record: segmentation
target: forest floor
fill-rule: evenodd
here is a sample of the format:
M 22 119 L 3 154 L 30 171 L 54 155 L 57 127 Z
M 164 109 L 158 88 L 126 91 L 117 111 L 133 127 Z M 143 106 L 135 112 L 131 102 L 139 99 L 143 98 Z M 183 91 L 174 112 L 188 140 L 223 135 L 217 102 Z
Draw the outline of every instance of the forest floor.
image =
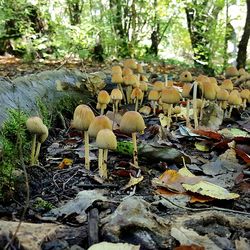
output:
M 109 152 L 108 163 L 109 178 L 105 181 L 98 176 L 98 149 L 94 141 L 90 141 L 91 172 L 84 169 L 84 147 L 81 133 L 70 128 L 71 117 L 65 117 L 66 130 L 59 121 L 50 130 L 49 137 L 42 147 L 39 166 L 27 167 L 29 190 L 29 200 L 27 205 L 27 194 L 22 173 L 9 201 L 0 205 L 0 221 L 18 222 L 26 204 L 28 207 L 22 223 L 40 224 L 48 232 L 47 225 L 63 225 L 52 235 L 46 235 L 37 245 L 41 244 L 41 249 L 87 249 L 89 245 L 102 241 L 125 242 L 141 246 L 141 249 L 235 249 L 240 250 L 249 249 L 250 243 L 250 156 L 250 106 L 245 111 L 234 109 L 231 118 L 223 119 L 223 123 L 215 130 L 202 126 L 195 130 L 186 126 L 183 113 L 174 118 L 170 131 L 165 128 L 164 120 L 152 115 L 144 115 L 146 127 L 144 134 L 138 134 L 139 150 L 139 169 L 132 164 L 130 136 L 119 131 L 119 117 L 127 110 L 132 110 L 135 105 L 124 105 L 114 121 L 114 131 L 120 146 L 116 152 Z M 89 72 L 101 71 L 108 72 L 109 65 L 76 62 L 46 62 L 34 64 L 26 64 L 15 58 L 4 58 L 0 59 L 0 76 L 12 79 L 16 77 L 62 67 L 75 68 Z M 25 242 L 27 228 L 23 227 L 17 235 L 18 240 L 11 242 L 11 235 L 0 236 L 0 248 L 9 243 L 9 249 L 36 249 L 30 242 Z M 183 69 L 174 66 L 158 65 L 156 74 L 170 74 L 175 78 Z M 13 228 L 0 223 L 0 232 L 7 228 L 14 233 Z M 108 116 L 113 119 L 112 106 L 108 106 Z M 90 104 L 97 115 L 94 102 Z M 213 118 L 209 110 L 206 116 Z M 35 232 L 32 240 L 38 236 Z M 151 106 L 146 101 L 144 105 Z

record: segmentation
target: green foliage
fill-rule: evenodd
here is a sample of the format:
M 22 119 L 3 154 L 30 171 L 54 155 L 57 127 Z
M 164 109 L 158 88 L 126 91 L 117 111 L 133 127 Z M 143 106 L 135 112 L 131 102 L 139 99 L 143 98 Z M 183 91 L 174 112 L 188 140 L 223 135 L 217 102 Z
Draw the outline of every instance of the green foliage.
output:
M 43 212 L 46 212 L 54 208 L 55 208 L 55 206 L 49 202 L 39 197 L 37 199 L 36 197 L 35 203 L 33 205 L 34 208 L 39 210 L 43 210 Z
M 29 153 L 29 136 L 26 129 L 26 125 L 27 115 L 23 112 L 12 108 L 9 112 L 9 120 L 5 121 L 2 127 L 0 134 L 0 149 L 1 153 L 0 164 L 0 199 L 4 198 L 5 192 L 12 190 L 14 184 L 15 178 L 13 175 L 13 171 L 21 164 L 21 159 L 27 162 Z M 21 147 L 22 152 L 19 151 Z

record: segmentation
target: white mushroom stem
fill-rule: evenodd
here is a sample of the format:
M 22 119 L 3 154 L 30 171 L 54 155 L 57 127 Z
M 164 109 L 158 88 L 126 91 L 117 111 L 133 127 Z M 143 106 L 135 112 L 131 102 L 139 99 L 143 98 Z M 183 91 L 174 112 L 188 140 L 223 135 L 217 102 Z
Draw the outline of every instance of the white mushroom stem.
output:
M 39 141 L 37 144 L 36 152 L 34 160 L 34 163 L 37 163 L 40 152 L 41 144 Z
M 133 155 L 134 165 L 138 167 L 138 153 L 137 144 L 136 137 L 136 133 L 132 133 L 133 148 Z
M 115 100 L 115 109 L 116 111 L 114 112 L 118 112 L 119 108 L 119 100 Z
M 132 91 L 132 86 L 130 85 L 126 87 L 126 89 L 127 103 L 130 104 L 131 102 L 131 98 L 130 98 Z
M 126 103 L 126 98 L 125 94 L 123 90 L 123 88 L 121 84 L 117 84 L 118 86 L 118 90 L 119 88 L 122 93 L 122 98 L 123 96 L 122 100 L 123 98 L 125 105 Z
M 145 95 L 144 91 L 142 91 L 142 97 L 140 101 L 140 106 L 142 106 L 144 97 Z
M 101 104 L 101 115 L 104 115 L 105 105 L 106 104 Z
M 247 99 L 245 97 L 243 100 L 243 105 L 242 103 L 243 107 L 243 110 L 247 109 L 246 108 L 246 103 Z
M 84 131 L 84 136 L 85 150 L 84 148 L 85 152 L 85 168 L 88 170 L 90 170 L 90 165 L 89 150 L 89 138 L 88 131 Z
M 232 105 L 230 105 L 230 108 L 228 114 L 228 118 L 232 117 L 231 116 L 232 111 L 234 106 Z
M 108 153 L 108 149 L 103 149 L 103 159 L 102 172 L 102 176 L 100 176 L 106 179 L 108 175 L 107 174 L 107 167 Z
M 98 166 L 99 174 L 102 178 L 103 176 L 103 149 L 99 149 L 98 152 Z
M 189 115 L 190 105 L 190 101 L 191 100 L 187 99 L 186 112 L 186 126 L 189 127 L 190 125 L 190 119 Z
M 198 127 L 198 121 L 197 106 L 197 83 L 195 80 L 193 90 L 193 108 L 194 124 L 194 128 L 197 129 Z
M 135 110 L 137 113 L 138 109 L 138 97 L 136 97 L 135 100 Z
M 34 165 L 35 161 L 35 157 L 34 159 L 35 155 L 36 145 L 36 134 L 34 134 L 32 140 L 31 156 L 30 164 L 31 166 Z
M 202 98 L 202 104 L 201 102 L 200 113 L 199 119 L 200 123 L 203 117 L 203 109 L 205 105 L 205 100 L 206 99 Z
M 173 104 L 169 104 L 168 109 L 168 115 L 167 126 L 167 130 L 169 130 L 171 125 L 171 116 Z

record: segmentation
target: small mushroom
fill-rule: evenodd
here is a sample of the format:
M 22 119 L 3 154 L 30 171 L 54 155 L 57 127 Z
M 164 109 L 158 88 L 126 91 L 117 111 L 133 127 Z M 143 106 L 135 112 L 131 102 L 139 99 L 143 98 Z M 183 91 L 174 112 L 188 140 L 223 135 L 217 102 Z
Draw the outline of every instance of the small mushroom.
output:
M 238 91 L 236 90 L 234 91 L 232 91 L 229 95 L 228 99 L 228 103 L 230 106 L 230 108 L 228 114 L 228 118 L 232 117 L 231 116 L 232 111 L 235 106 L 236 108 L 240 106 L 242 102 L 242 100 Z
M 121 120 L 120 127 L 121 131 L 125 132 L 126 133 L 132 133 L 133 149 L 133 153 L 134 165 L 137 166 L 138 166 L 138 154 L 136 138 L 136 132 L 140 132 L 144 131 L 145 127 L 145 125 L 144 121 L 142 117 L 139 112 L 133 111 L 127 111 L 123 116 Z
M 85 160 L 85 167 L 88 171 L 90 168 L 89 149 L 89 142 L 88 129 L 95 116 L 93 112 L 90 107 L 86 106 L 88 105 L 80 104 L 82 105 L 78 105 L 75 110 L 73 115 L 73 119 L 71 123 L 71 127 L 84 132 L 84 140 Z
M 107 166 L 108 154 L 108 150 L 115 150 L 117 146 L 117 142 L 115 134 L 109 129 L 101 129 L 98 133 L 96 139 L 96 141 L 98 148 L 103 150 L 103 160 L 102 158 L 103 163 L 99 165 L 99 175 L 104 178 L 106 179 L 108 175 L 107 174 Z
M 138 87 L 137 87 L 133 89 L 131 95 L 131 99 L 134 100 L 135 104 L 135 111 L 138 111 L 138 104 L 139 100 L 141 101 L 143 97 L 143 93 L 141 89 Z
M 240 95 L 243 101 L 243 110 L 247 109 L 246 108 L 246 104 L 248 99 L 250 95 L 250 90 L 248 89 L 243 89 L 240 93 Z
M 148 95 L 148 100 L 151 101 L 152 101 L 153 111 L 154 116 L 156 113 L 156 109 L 157 101 L 158 101 L 160 96 L 158 91 L 156 90 L 151 90 Z
M 104 113 L 104 109 L 108 106 L 107 105 L 110 101 L 110 97 L 107 91 L 103 90 L 101 90 L 98 95 L 97 99 L 99 104 L 100 104 L 101 111 L 101 115 L 105 114 Z
M 122 99 L 123 97 L 122 92 L 118 89 L 113 89 L 111 92 L 110 96 L 112 101 L 113 101 L 113 111 L 114 113 L 118 112 L 119 104 L 119 103 Z
M 35 161 L 36 142 L 36 140 L 38 139 L 36 138 L 46 131 L 44 131 L 43 123 L 42 119 L 39 117 L 36 116 L 28 118 L 26 122 L 26 126 L 29 132 L 33 135 L 32 140 L 31 156 L 30 163 L 31 166 L 34 165 Z
M 181 82 L 192 82 L 193 79 L 191 73 L 189 71 L 185 71 L 180 74 L 180 78 L 179 78 Z
M 37 162 L 38 160 L 38 159 L 40 152 L 41 144 L 47 139 L 48 135 L 48 127 L 47 129 L 46 125 L 43 124 L 42 127 L 42 133 L 37 136 L 37 144 L 36 153 L 34 158 L 34 162 Z

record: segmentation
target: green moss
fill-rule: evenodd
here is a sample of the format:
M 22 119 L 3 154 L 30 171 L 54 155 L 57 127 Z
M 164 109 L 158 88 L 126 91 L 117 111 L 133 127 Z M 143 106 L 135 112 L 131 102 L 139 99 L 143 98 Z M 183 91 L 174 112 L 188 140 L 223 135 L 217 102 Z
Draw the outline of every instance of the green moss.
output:
M 54 208 L 55 208 L 55 206 L 49 202 L 39 197 L 37 199 L 36 197 L 35 203 L 33 205 L 34 208 L 37 209 L 45 211 L 45 212 L 50 210 Z

